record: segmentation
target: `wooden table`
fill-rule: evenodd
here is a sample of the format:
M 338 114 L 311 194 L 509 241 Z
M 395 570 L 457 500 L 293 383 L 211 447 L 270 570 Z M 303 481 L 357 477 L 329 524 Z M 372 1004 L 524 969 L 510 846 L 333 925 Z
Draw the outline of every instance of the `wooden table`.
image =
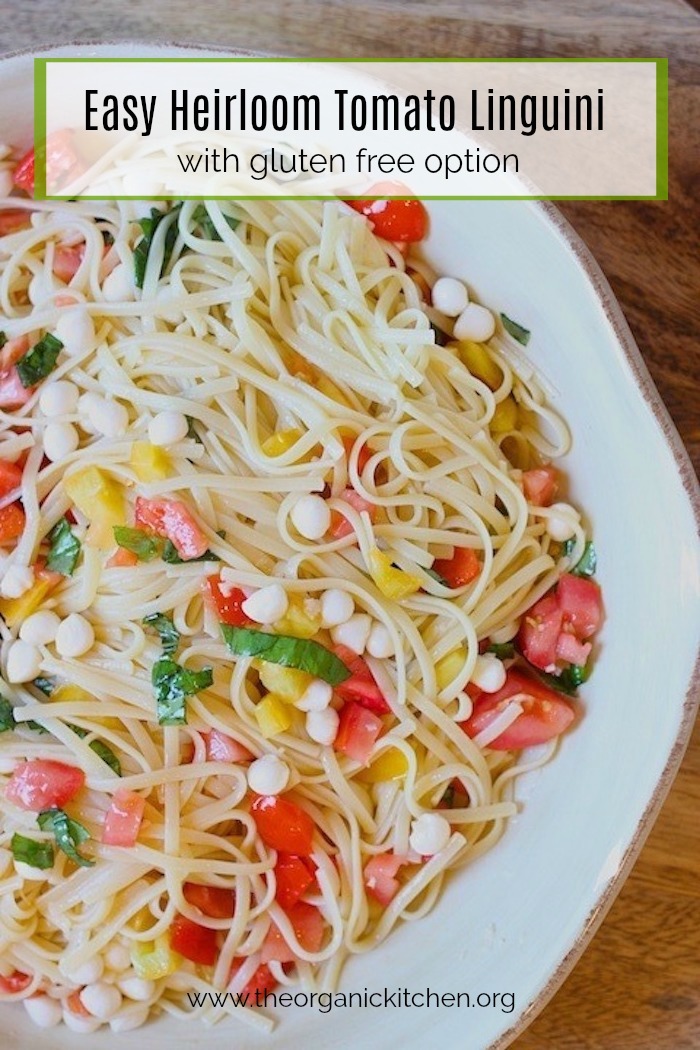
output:
M 600 261 L 620 301 L 653 376 L 696 465 L 700 467 L 700 353 L 698 349 L 700 275 L 698 265 L 697 155 L 700 144 L 700 16 L 683 0 L 589 0 L 585 3 L 508 0 L 432 0 L 383 0 L 348 3 L 337 0 L 254 0 L 209 0 L 196 6 L 189 0 L 123 0 L 118 5 L 74 0 L 69 9 L 53 0 L 35 0 L 16 6 L 0 32 L 0 50 L 75 40 L 165 40 L 233 46 L 289 55 L 350 56 L 667 56 L 670 60 L 670 198 L 668 202 L 568 203 L 561 208 Z M 700 805 L 700 726 L 696 731 L 672 792 L 634 870 L 595 939 L 561 990 L 515 1046 L 513 1050 L 697 1050 L 700 1046 L 700 863 L 696 835 Z

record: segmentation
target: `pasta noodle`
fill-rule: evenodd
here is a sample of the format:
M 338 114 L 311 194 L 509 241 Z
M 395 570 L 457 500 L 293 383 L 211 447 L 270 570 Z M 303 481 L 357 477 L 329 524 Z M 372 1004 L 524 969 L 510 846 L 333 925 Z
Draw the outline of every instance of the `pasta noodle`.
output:
M 186 992 L 294 983 L 333 989 L 348 955 L 373 950 L 400 923 L 425 916 L 451 870 L 469 865 L 497 842 L 517 808 L 512 788 L 518 772 L 550 759 L 555 743 L 519 760 L 517 748 L 489 749 L 531 701 L 516 690 L 493 722 L 476 732 L 464 732 L 475 707 L 477 669 L 500 661 L 478 655 L 488 639 L 512 639 L 522 618 L 582 556 L 586 537 L 576 511 L 535 504 L 524 492 L 522 474 L 566 453 L 570 437 L 526 357 L 507 333 L 475 346 L 498 380 L 490 383 L 455 342 L 438 345 L 431 319 L 449 332 L 452 322 L 425 305 L 425 286 L 435 279 L 426 261 L 376 237 L 365 219 L 340 202 L 189 202 L 156 211 L 139 289 L 134 282 L 145 208 L 131 202 L 44 203 L 12 197 L 0 207 L 27 211 L 27 223 L 0 239 L 0 325 L 9 345 L 79 328 L 82 335 L 64 339 L 50 378 L 31 388 L 25 403 L 0 410 L 0 460 L 21 465 L 21 486 L 3 496 L 0 507 L 22 506 L 25 524 L 15 544 L 4 548 L 3 579 L 31 570 L 28 586 L 1 598 L 3 696 L 12 701 L 14 726 L 0 744 L 0 988 L 10 1000 L 42 990 L 69 1014 L 76 989 L 143 978 L 137 1022 L 156 1011 L 213 1022 L 222 1012 L 192 1005 Z M 309 734 L 310 718 L 298 705 L 314 675 L 301 669 L 302 692 L 279 699 L 265 666 L 289 689 L 289 666 L 231 652 L 219 627 L 226 601 L 247 601 L 278 583 L 285 610 L 273 621 L 246 622 L 250 629 L 319 643 L 352 661 L 347 626 L 382 639 L 352 671 L 381 695 L 381 710 L 336 689 L 328 711 L 354 706 L 381 723 L 364 761 Z M 248 776 L 251 759 L 278 755 L 288 776 L 281 795 L 314 822 L 300 911 L 279 902 L 280 854 L 260 824 Z M 19 805 L 11 787 L 20 766 L 45 759 L 78 768 L 86 782 L 64 807 L 87 834 L 79 849 L 85 868 L 61 850 L 57 830 L 37 828 L 37 810 Z M 26 678 L 11 667 L 19 630 L 35 612 L 54 612 L 74 633 L 36 644 L 41 669 Z M 170 725 L 163 720 L 155 672 L 163 659 L 200 676 Z M 49 426 L 43 390 L 63 380 L 77 388 L 59 424 L 78 438 L 60 455 L 46 457 Z M 139 798 L 143 817 L 132 845 L 112 845 L 103 830 L 117 791 Z M 217 939 L 212 964 L 176 953 L 172 931 L 182 917 Z M 76 567 L 55 577 L 42 565 L 63 521 L 80 548 Z M 332 525 L 310 540 L 297 527 L 300 499 L 321 496 Z M 161 516 L 184 506 L 206 548 L 204 559 L 181 556 L 183 518 L 172 531 Z M 447 839 L 432 853 L 414 848 L 416 823 L 427 813 L 449 824 Z M 461 555 L 476 555 L 474 578 L 452 585 L 432 567 Z M 45 870 L 17 861 L 16 834 L 54 850 Z M 337 591 L 351 599 L 345 632 L 323 619 L 324 602 Z M 187 432 L 160 446 L 151 440 L 161 414 L 187 419 Z M 385 899 L 377 899 L 366 865 L 396 860 Z M 569 515 L 571 541 L 564 550 L 546 527 L 553 514 Z M 231 908 L 207 913 L 192 887 L 219 890 Z M 167 655 L 153 626 L 159 613 L 169 621 L 180 648 Z M 110 513 L 115 492 L 131 547 L 117 546 Z M 263 1011 L 229 1007 L 225 1011 L 266 1031 L 272 1024 Z M 77 1007 L 70 1026 L 87 1032 L 105 1019 Z M 76 251 L 71 277 L 57 277 L 57 262 Z M 496 426 L 504 405 L 514 407 L 516 425 Z M 240 758 L 217 757 L 216 740 L 235 746 Z M 162 514 L 134 519 L 136 498 Z M 86 622 L 95 639 L 83 650 L 76 641 Z M 311 912 L 320 917 L 320 940 L 304 924 Z M 121 425 L 107 426 L 114 406 L 121 406 Z M 137 543 L 152 544 L 148 558 L 134 552 Z M 92 489 L 76 496 L 89 470 Z M 37 605 L 29 599 L 48 580 Z

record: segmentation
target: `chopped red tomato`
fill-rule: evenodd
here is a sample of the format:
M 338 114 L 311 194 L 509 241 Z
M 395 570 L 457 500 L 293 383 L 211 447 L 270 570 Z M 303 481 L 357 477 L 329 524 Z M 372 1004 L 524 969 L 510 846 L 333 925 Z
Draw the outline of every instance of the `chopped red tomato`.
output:
M 590 643 L 584 643 L 578 640 L 575 635 L 567 630 L 562 630 L 559 635 L 556 644 L 556 655 L 558 659 L 570 664 L 578 666 L 584 666 L 590 654 L 592 647 Z
M 585 640 L 592 636 L 599 627 L 602 619 L 602 600 L 600 586 L 592 580 L 568 573 L 560 578 L 556 591 L 559 603 L 563 613 L 564 621 L 570 624 L 579 640 Z
M 317 907 L 299 901 L 286 911 L 291 922 L 293 930 L 301 948 L 309 952 L 318 952 L 323 940 L 325 922 Z M 297 957 L 275 924 L 271 924 L 261 949 L 261 959 L 264 964 L 271 961 L 294 962 Z
M 377 508 L 354 490 L 350 487 L 344 490 L 340 498 L 351 505 L 358 513 L 367 512 L 374 523 Z M 352 534 L 354 530 L 352 524 L 340 511 L 334 510 L 331 515 L 331 522 L 330 533 L 335 538 L 340 538 Z
M 206 537 L 187 506 L 181 501 L 166 499 L 148 499 L 137 497 L 135 507 L 135 526 L 148 529 L 172 542 L 181 558 L 187 560 L 199 557 L 206 552 L 208 546 Z
M 28 228 L 31 224 L 30 218 L 31 212 L 25 209 L 13 209 L 8 208 L 0 210 L 0 237 Z
M 75 246 L 57 245 L 54 252 L 53 265 L 53 273 L 63 282 L 68 283 L 74 277 L 82 262 L 85 251 L 85 243 Z
M 89 1018 L 93 1016 L 90 1012 L 84 1005 L 80 997 L 83 989 L 75 989 L 65 1000 L 65 1006 L 70 1012 L 80 1017 Z
M 383 723 L 379 717 L 360 703 L 354 702 L 346 702 L 341 711 L 338 731 L 334 743 L 334 749 L 363 764 L 367 764 L 373 745 L 383 729 Z
M 79 159 L 73 147 L 73 133 L 68 129 L 62 129 L 47 135 L 46 146 L 46 159 L 47 181 L 51 183 L 50 189 L 57 189 L 56 184 L 61 177 L 76 174 L 79 166 Z M 29 196 L 33 196 L 35 177 L 35 152 L 33 146 L 19 161 L 13 173 L 13 181 L 16 186 L 26 192 Z
M 467 585 L 480 575 L 481 565 L 473 548 L 457 547 L 452 559 L 435 559 L 432 569 L 444 578 L 448 586 L 453 589 Z
M 73 766 L 55 760 L 35 759 L 18 764 L 4 789 L 7 800 L 24 809 L 36 812 L 55 807 L 61 808 L 75 797 L 84 784 L 85 778 L 83 771 Z
M 361 443 L 357 458 L 357 468 L 360 475 L 363 470 L 373 453 L 365 443 Z M 346 453 L 346 457 L 349 461 L 352 452 L 355 445 L 360 439 L 355 437 L 350 437 L 346 436 L 341 439 Z
M 0 460 L 0 498 L 3 498 L 20 486 L 22 478 L 22 468 L 15 463 Z
M 400 887 L 400 882 L 395 877 L 400 867 L 407 862 L 404 858 L 393 853 L 382 853 L 371 858 L 365 866 L 364 871 L 364 882 L 368 892 L 380 903 L 385 906 L 393 899 Z
M 345 700 L 357 702 L 376 714 L 381 715 L 388 713 L 390 708 L 385 699 L 366 662 L 357 654 L 347 647 L 342 645 L 335 645 L 332 650 L 351 672 L 351 677 L 335 687 L 335 691 Z
M 8 994 L 6 995 L 16 994 L 25 990 L 31 982 L 31 976 L 15 969 L 14 972 L 6 977 L 0 976 L 0 994 Z
M 254 756 L 246 747 L 233 738 L 218 730 L 214 729 L 202 735 L 205 740 L 207 760 L 213 761 L 239 763 L 250 761 Z
M 534 666 L 544 670 L 550 668 L 555 664 L 557 640 L 561 632 L 563 614 L 555 592 L 551 592 L 537 602 L 526 613 L 522 620 L 518 636 L 519 646 L 526 659 Z
M 22 383 L 16 367 L 12 367 L 0 369 L 0 409 L 11 409 L 21 407 L 29 400 L 34 391 L 33 387 L 25 388 Z
M 235 895 L 233 889 L 187 882 L 183 886 L 183 894 L 186 901 L 201 911 L 204 915 L 214 918 L 230 918 L 234 915 L 235 901 Z
M 29 339 L 27 334 L 7 341 L 0 351 L 0 369 L 4 370 L 9 369 L 20 360 L 29 349 Z
M 143 797 L 126 789 L 118 789 L 113 795 L 110 807 L 106 815 L 102 833 L 102 842 L 108 845 L 128 847 L 133 847 L 136 843 L 143 817 L 145 802 Z
M 250 811 L 255 821 L 258 833 L 266 845 L 279 851 L 305 856 L 309 855 L 313 848 L 313 835 L 315 827 L 313 820 L 302 808 L 282 797 L 271 795 L 255 796 Z
M 512 724 L 487 745 L 491 750 L 516 750 L 541 744 L 563 733 L 575 718 L 573 705 L 530 675 L 516 668 L 509 668 L 506 683 L 498 692 L 491 694 L 481 693 L 475 701 L 471 717 L 460 724 L 469 737 L 475 737 L 498 717 L 512 698 L 516 697 L 524 710 Z
M 544 467 L 528 470 L 523 473 L 523 487 L 525 496 L 528 502 L 535 506 L 550 506 L 557 491 L 558 473 L 554 466 L 549 465 Z
M 301 857 L 286 853 L 279 853 L 274 870 L 276 882 L 275 898 L 285 911 L 289 910 L 315 881 L 315 876 Z
M 170 945 L 172 949 L 191 961 L 203 965 L 211 966 L 215 964 L 218 954 L 217 931 L 194 922 L 181 914 L 177 914 L 170 929 Z
M 381 198 L 381 194 L 398 194 L 405 195 L 409 192 L 405 186 L 396 182 L 383 182 L 370 187 L 367 194 L 380 199 L 346 200 L 347 204 L 371 221 L 375 235 L 390 241 L 404 243 L 414 243 L 424 239 L 428 229 L 428 214 L 422 202 L 414 198 L 403 200 Z
M 213 601 L 220 621 L 231 626 L 244 626 L 250 622 L 249 618 L 244 614 L 241 607 L 246 598 L 244 592 L 238 588 L 231 586 L 218 575 L 207 576 L 206 583 L 207 593 Z
M 250 980 L 241 991 L 240 995 L 247 998 L 247 1005 L 264 1006 L 264 997 L 266 992 L 274 991 L 278 983 L 271 973 L 267 965 L 261 964 L 256 970 Z M 230 972 L 229 983 L 233 979 L 246 959 L 234 959 Z
M 138 557 L 135 553 L 124 548 L 118 548 L 106 563 L 106 567 L 133 567 L 138 564 Z

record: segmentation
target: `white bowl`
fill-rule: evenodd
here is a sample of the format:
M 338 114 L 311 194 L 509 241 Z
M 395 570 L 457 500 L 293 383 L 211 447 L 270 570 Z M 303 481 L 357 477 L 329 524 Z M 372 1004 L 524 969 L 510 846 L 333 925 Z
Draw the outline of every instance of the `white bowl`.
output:
M 517 791 L 523 809 L 494 850 L 450 881 L 436 909 L 423 920 L 401 927 L 378 951 L 350 962 L 342 976 L 343 991 L 408 989 L 412 991 L 515 993 L 515 1009 L 430 1007 L 279 1010 L 280 1025 L 269 1039 L 228 1021 L 211 1030 L 163 1019 L 122 1037 L 103 1032 L 90 1036 L 90 1048 L 183 1047 L 205 1040 L 209 1049 L 297 1046 L 335 1048 L 363 1045 L 377 1050 L 426 1044 L 480 1050 L 505 1047 L 547 1002 L 580 955 L 622 885 L 669 788 L 687 742 L 695 710 L 700 674 L 697 657 L 700 628 L 700 555 L 697 541 L 700 501 L 695 475 L 604 277 L 581 242 L 553 208 L 525 202 L 437 202 L 430 205 L 432 231 L 427 251 L 439 271 L 464 276 L 485 302 L 522 322 L 535 333 L 527 353 L 553 386 L 553 401 L 573 427 L 574 448 L 566 464 L 574 500 L 586 509 L 598 549 L 607 616 L 594 675 L 583 691 L 585 716 L 547 767 L 520 780 Z M 32 139 L 32 57 L 23 53 L 0 61 L 0 140 L 23 145 Z M 4 1050 L 70 1048 L 76 1038 L 65 1028 L 45 1032 L 33 1027 L 20 1005 L 1 1008 Z M 186 49 L 103 45 L 56 49 L 53 55 L 193 55 Z

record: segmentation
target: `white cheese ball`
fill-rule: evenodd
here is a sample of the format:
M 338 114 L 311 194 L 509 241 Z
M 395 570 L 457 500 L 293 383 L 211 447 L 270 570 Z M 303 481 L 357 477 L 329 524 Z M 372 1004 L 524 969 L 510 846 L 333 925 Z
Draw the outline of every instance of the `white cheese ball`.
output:
M 19 632 L 19 638 L 35 646 L 46 645 L 54 641 L 61 622 L 60 618 L 53 610 L 43 610 L 32 614 L 22 623 Z
M 477 342 L 484 342 L 491 338 L 495 331 L 495 319 L 491 311 L 478 304 L 470 303 L 459 316 L 454 327 L 454 337 L 458 340 L 469 340 Z
M 41 669 L 42 656 L 39 649 L 25 641 L 18 639 L 10 644 L 7 654 L 6 668 L 7 680 L 11 683 L 18 684 L 28 682 L 39 676 Z
M 247 617 L 257 623 L 270 624 L 284 616 L 288 608 L 288 599 L 284 588 L 279 584 L 271 584 L 256 591 L 247 598 L 242 604 L 241 609 Z
M 549 536 L 557 542 L 564 542 L 571 538 L 575 535 L 576 525 L 580 517 L 573 507 L 565 503 L 556 503 L 551 505 L 549 509 L 551 513 L 545 520 L 545 528 Z
M 354 600 L 348 592 L 336 588 L 332 588 L 322 593 L 321 600 L 321 612 L 322 626 L 328 629 L 346 622 L 351 618 L 355 610 Z
M 80 985 L 86 985 L 95 983 L 101 980 L 104 970 L 104 965 L 101 956 L 96 955 L 78 967 L 66 972 L 66 975 L 71 982 Z
M 109 438 L 114 438 L 122 436 L 127 432 L 129 421 L 127 408 L 120 402 L 93 396 L 87 403 L 87 414 L 92 428 L 96 433 Z
M 105 279 L 102 285 L 103 298 L 108 302 L 132 301 L 136 292 L 133 272 L 131 268 L 122 263 L 117 265 Z
M 296 701 L 295 706 L 304 712 L 321 711 L 328 707 L 332 699 L 333 691 L 330 684 L 320 679 L 314 679 L 309 685 L 300 698 Z
M 95 634 L 91 623 L 79 613 L 72 613 L 62 621 L 56 633 L 55 644 L 59 655 L 65 658 L 76 658 L 85 654 L 93 645 L 95 641 Z
M 136 976 L 126 976 L 117 981 L 117 985 L 124 996 L 134 1001 L 142 1002 L 151 999 L 155 992 L 156 988 L 156 983 L 152 980 L 140 978 Z
M 60 380 L 53 382 L 49 382 L 42 387 L 39 398 L 39 408 L 44 415 L 52 418 L 75 413 L 77 409 L 79 390 L 75 384 L 67 380 Z
M 372 626 L 372 619 L 369 615 L 361 613 L 352 615 L 346 622 L 334 627 L 331 631 L 332 640 L 337 645 L 343 645 L 360 655 L 364 652 Z
M 81 1034 L 91 1034 L 97 1031 L 101 1026 L 102 1022 L 98 1019 L 94 1017 L 86 1017 L 75 1013 L 67 1007 L 63 1011 L 63 1021 L 67 1028 L 74 1032 Z
M 52 462 L 58 462 L 75 451 L 79 445 L 79 436 L 76 427 L 70 423 L 51 422 L 45 427 L 43 435 L 44 454 Z
M 188 420 L 183 413 L 175 411 L 164 411 L 155 415 L 148 425 L 148 433 L 149 441 L 154 445 L 164 447 L 170 446 L 183 440 L 187 437 L 189 426 Z
M 390 632 L 384 624 L 376 621 L 372 626 L 367 640 L 366 649 L 370 656 L 380 659 L 383 658 L 388 658 L 394 655 L 395 649 L 393 641 Z
M 249 788 L 256 793 L 262 795 L 277 795 L 284 791 L 289 781 L 289 768 L 279 757 L 273 754 L 266 754 L 255 760 L 249 766 L 247 776 Z
M 125 945 L 118 943 L 113 943 L 106 951 L 104 955 L 104 962 L 106 968 L 117 973 L 122 973 L 130 968 L 131 962 L 130 951 Z
M 460 280 L 450 277 L 441 277 L 434 283 L 431 294 L 432 304 L 434 308 L 448 317 L 456 317 L 465 310 L 469 302 L 467 288 Z
M 292 507 L 290 516 L 293 524 L 301 536 L 310 540 L 317 540 L 323 537 L 331 526 L 331 513 L 327 503 L 321 496 L 309 494 L 301 497 Z
M 95 329 L 94 322 L 86 307 L 81 304 L 71 307 L 62 308 L 55 330 L 56 335 L 63 343 L 66 353 L 70 356 L 82 355 L 88 352 L 93 348 L 95 341 Z
M 122 994 L 115 985 L 100 981 L 96 983 L 87 985 L 80 994 L 80 1000 L 84 1007 L 95 1017 L 102 1021 L 107 1021 L 117 1013 L 122 1005 Z
M 114 1033 L 118 1033 L 130 1031 L 142 1026 L 148 1020 L 149 1012 L 149 1006 L 141 1003 L 133 1003 L 122 1007 L 117 1014 L 112 1017 L 109 1021 L 110 1030 Z
M 474 671 L 470 681 L 485 693 L 496 693 L 505 685 L 506 677 L 506 671 L 502 661 L 492 654 L 477 655 Z
M 412 821 L 409 842 L 411 848 L 423 856 L 431 856 L 443 849 L 447 846 L 451 836 L 451 830 L 449 822 L 442 816 L 436 813 L 425 813 Z
M 334 708 L 328 707 L 321 711 L 311 710 L 306 717 L 306 731 L 312 740 L 324 746 L 330 746 L 335 740 L 339 725 L 339 714 Z
M 43 994 L 30 997 L 23 1000 L 25 1010 L 34 1024 L 45 1029 L 54 1027 L 59 1024 L 62 1019 L 62 1007 L 59 1001 Z
M 18 598 L 31 588 L 34 582 L 34 572 L 30 567 L 22 565 L 16 565 L 12 564 L 6 569 L 0 584 L 0 594 L 6 598 Z

